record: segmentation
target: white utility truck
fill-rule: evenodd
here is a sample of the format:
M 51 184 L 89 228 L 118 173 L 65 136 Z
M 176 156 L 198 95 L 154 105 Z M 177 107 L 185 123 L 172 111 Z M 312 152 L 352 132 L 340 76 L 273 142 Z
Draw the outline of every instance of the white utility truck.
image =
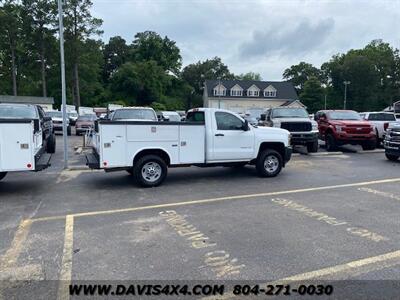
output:
M 46 116 L 43 110 L 39 105 L 25 104 L 12 104 L 2 103 L 0 106 L 0 180 L 6 176 L 7 172 L 24 171 L 39 171 L 48 168 L 51 154 L 55 152 L 56 142 L 51 118 Z
M 129 121 L 119 121 L 101 120 L 96 122 L 96 132 L 93 137 L 93 153 L 86 154 L 87 164 L 90 168 L 111 171 L 125 170 L 132 174 L 140 185 L 148 187 L 160 185 L 166 176 L 168 167 L 197 166 L 201 167 L 216 166 L 243 166 L 247 164 L 255 165 L 260 176 L 265 177 L 277 176 L 291 157 L 290 134 L 287 130 L 267 127 L 259 128 L 250 125 L 238 115 L 227 110 L 208 108 L 200 108 L 188 111 L 186 122 Z

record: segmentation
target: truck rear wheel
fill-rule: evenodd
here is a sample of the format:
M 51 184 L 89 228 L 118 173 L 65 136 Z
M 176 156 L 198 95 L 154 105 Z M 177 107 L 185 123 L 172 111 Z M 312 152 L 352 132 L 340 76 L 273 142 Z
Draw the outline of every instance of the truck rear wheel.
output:
M 361 145 L 363 150 L 372 150 L 376 149 L 376 143 L 373 139 L 373 141 L 370 141 L 365 143 Z
M 55 153 L 56 147 L 56 138 L 54 133 L 52 133 L 49 137 L 47 141 L 46 150 L 47 153 Z
M 67 136 L 71 136 L 71 128 L 69 125 L 67 128 Z
M 265 150 L 261 152 L 256 162 L 256 169 L 260 177 L 274 177 L 278 175 L 282 169 L 283 163 L 282 157 L 277 151 L 268 149 L 270 150 Z
M 310 153 L 314 153 L 318 152 L 319 145 L 318 144 L 318 140 L 316 140 L 307 144 L 307 151 Z
M 397 161 L 399 157 L 400 156 L 388 154 L 385 154 L 386 158 L 391 161 Z
M 7 174 L 7 172 L 0 172 L 0 182 Z
M 136 180 L 141 186 L 146 187 L 154 187 L 159 185 L 163 182 L 166 177 L 167 173 L 167 165 L 163 159 L 156 155 L 145 155 L 138 160 L 135 165 L 133 169 L 133 173 Z

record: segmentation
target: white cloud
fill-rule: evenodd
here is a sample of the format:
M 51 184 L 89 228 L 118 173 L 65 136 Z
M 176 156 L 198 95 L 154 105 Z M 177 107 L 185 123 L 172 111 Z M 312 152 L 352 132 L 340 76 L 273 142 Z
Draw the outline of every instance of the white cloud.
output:
M 153 30 L 176 41 L 181 50 L 184 65 L 216 56 L 220 56 L 233 72 L 238 73 L 253 71 L 260 73 L 265 80 L 280 80 L 284 69 L 301 61 L 307 61 L 319 66 L 330 58 L 333 54 L 364 46 L 373 39 L 380 38 L 400 49 L 400 40 L 396 30 L 400 27 L 400 1 L 354 1 L 336 0 L 318 1 L 284 0 L 276 1 L 252 0 L 245 1 L 233 0 L 226 1 L 208 0 L 199 1 L 187 0 L 124 0 L 94 0 L 93 15 L 104 19 L 104 40 L 108 41 L 110 36 L 121 35 L 130 43 L 138 31 Z

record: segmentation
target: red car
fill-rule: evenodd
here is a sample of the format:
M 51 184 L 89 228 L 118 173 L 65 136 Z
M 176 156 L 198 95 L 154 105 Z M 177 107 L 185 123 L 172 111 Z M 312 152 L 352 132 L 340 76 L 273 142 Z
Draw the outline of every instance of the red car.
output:
M 363 120 L 357 112 L 349 110 L 323 110 L 325 111 L 320 111 L 315 114 L 315 120 L 318 122 L 319 138 L 325 141 L 327 151 L 334 151 L 337 147 L 345 144 L 360 145 L 362 146 L 363 150 L 373 150 L 376 146 L 376 138 L 374 127 L 370 122 Z

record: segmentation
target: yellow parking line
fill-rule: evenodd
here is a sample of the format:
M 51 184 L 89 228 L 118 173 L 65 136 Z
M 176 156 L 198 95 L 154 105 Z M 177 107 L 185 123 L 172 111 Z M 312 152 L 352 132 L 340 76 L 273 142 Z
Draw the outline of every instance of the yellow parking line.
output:
M 284 284 L 295 281 L 298 282 L 309 280 L 313 280 L 322 278 L 327 279 L 333 279 L 325 277 L 329 276 L 346 275 L 350 277 L 361 273 L 365 273 L 378 270 L 400 264 L 400 250 L 384 254 L 366 258 L 348 262 L 343 264 L 330 267 L 328 267 L 313 271 L 299 274 L 280 279 L 276 281 L 261 285 L 259 286 L 265 289 L 267 285 Z M 235 298 L 234 294 L 230 293 L 216 298 L 215 296 L 201 298 L 209 300 L 214 299 L 222 300 Z
M 71 282 L 72 276 L 72 266 L 73 244 L 73 234 L 74 220 L 74 216 L 70 215 L 66 215 L 65 233 L 64 244 L 62 260 L 60 273 L 59 280 L 59 286 L 57 298 L 64 300 L 69 299 L 69 286 Z
M 12 267 L 17 261 L 22 249 L 23 244 L 25 241 L 27 237 L 32 224 L 32 220 L 31 219 L 22 220 L 15 235 L 10 247 L 4 255 L 0 259 L 0 269 L 4 269 Z
M 138 207 L 119 209 L 99 211 L 86 212 L 82 213 L 71 214 L 72 216 L 77 217 L 91 216 L 108 214 L 128 212 L 158 208 L 162 208 L 171 207 L 191 205 L 197 204 L 201 204 L 225 201 L 233 200 L 237 200 L 249 198 L 256 198 L 261 197 L 283 195 L 287 194 L 309 192 L 327 190 L 337 189 L 341 188 L 362 186 L 374 184 L 378 184 L 398 182 L 400 181 L 400 178 L 393 178 L 391 179 L 387 179 L 363 182 L 354 183 L 310 188 L 290 190 L 274 192 L 270 192 L 254 194 L 249 194 L 229 196 L 223 197 L 189 201 L 178 202 L 172 203 L 168 203 Z M 40 221 L 57 220 L 65 218 L 65 216 L 53 216 L 49 217 L 44 217 L 31 220 L 36 222 Z

